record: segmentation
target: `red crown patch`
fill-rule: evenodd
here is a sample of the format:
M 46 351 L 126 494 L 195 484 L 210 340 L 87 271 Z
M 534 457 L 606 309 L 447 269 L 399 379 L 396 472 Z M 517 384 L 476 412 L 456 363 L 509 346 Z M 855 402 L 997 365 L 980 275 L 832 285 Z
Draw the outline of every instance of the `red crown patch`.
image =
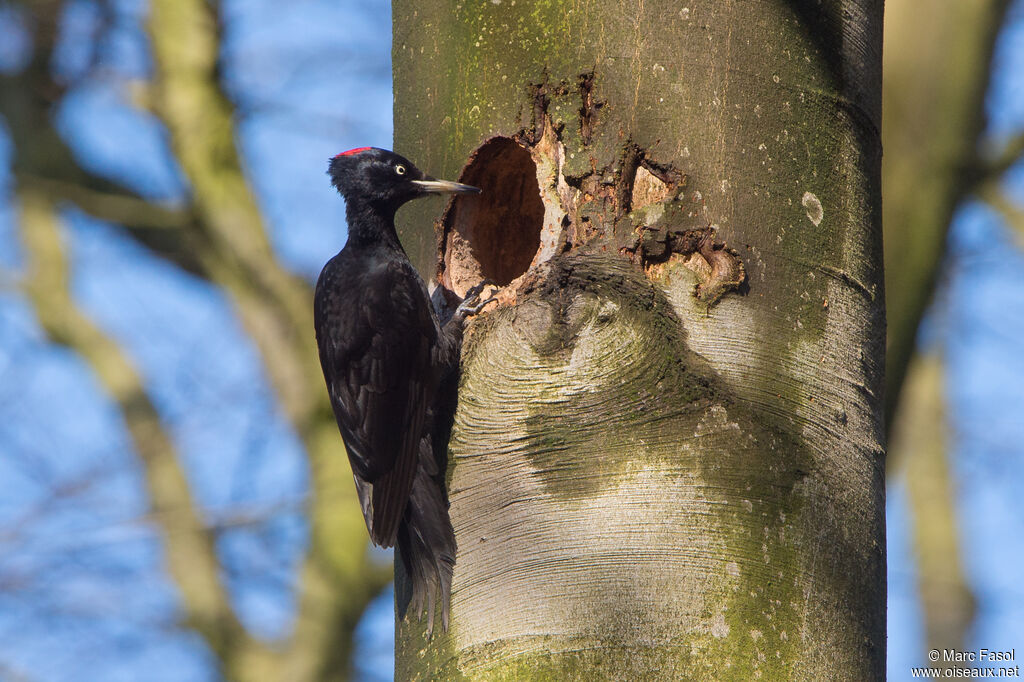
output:
M 371 147 L 361 147 L 355 148 L 337 154 L 334 158 L 351 155 L 357 154 L 361 152 L 366 151 L 371 149 Z

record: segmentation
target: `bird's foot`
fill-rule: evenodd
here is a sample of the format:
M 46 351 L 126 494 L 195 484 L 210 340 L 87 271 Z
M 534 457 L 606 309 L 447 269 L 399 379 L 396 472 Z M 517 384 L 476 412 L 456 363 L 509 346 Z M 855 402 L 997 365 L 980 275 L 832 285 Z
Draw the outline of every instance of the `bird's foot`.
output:
M 484 300 L 481 300 L 483 291 L 487 287 L 493 287 L 496 293 L 498 286 L 491 280 L 487 279 L 482 281 L 468 290 L 465 297 L 456 310 L 456 314 L 463 318 L 479 313 L 486 305 L 496 300 L 495 296 L 490 296 Z

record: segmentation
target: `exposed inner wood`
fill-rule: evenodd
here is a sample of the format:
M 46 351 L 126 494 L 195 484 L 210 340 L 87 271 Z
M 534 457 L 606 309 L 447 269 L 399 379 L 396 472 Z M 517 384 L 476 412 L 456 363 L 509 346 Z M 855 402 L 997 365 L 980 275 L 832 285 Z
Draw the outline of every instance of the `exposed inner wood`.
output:
M 540 235 L 544 217 L 544 210 L 537 179 L 537 168 L 529 152 L 510 138 L 501 137 L 490 140 L 480 147 L 461 177 L 461 181 L 480 188 L 483 193 L 453 203 L 444 218 L 445 237 L 442 284 L 462 297 L 466 290 L 486 278 L 504 287 L 528 270 L 540 245 Z

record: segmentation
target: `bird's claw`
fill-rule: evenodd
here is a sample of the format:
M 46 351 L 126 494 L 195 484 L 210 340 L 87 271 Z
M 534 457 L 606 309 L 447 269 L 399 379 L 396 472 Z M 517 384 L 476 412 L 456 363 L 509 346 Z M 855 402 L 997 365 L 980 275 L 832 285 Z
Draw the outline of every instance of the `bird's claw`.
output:
M 499 286 L 492 279 L 484 279 L 467 291 L 463 300 L 468 300 L 474 297 L 477 297 L 481 294 L 485 287 L 490 286 L 497 288 Z
M 479 313 L 485 306 L 494 301 L 497 300 L 495 296 L 491 296 L 481 302 L 481 294 L 485 288 L 489 286 L 497 288 L 497 285 L 491 280 L 487 279 L 482 281 L 468 290 L 465 297 L 456 312 L 463 317 Z
M 458 310 L 464 316 L 474 315 L 478 313 L 487 305 L 492 302 L 498 299 L 495 297 L 490 297 L 485 300 L 473 305 L 471 301 L 465 301 L 460 305 Z

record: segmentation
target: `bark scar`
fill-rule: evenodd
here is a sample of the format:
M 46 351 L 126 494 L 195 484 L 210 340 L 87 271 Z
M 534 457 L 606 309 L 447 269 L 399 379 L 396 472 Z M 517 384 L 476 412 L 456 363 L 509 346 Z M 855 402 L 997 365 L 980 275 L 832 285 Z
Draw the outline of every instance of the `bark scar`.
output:
M 696 273 L 697 281 L 693 295 L 709 308 L 731 291 L 746 292 L 747 277 L 744 265 L 737 252 L 715 239 L 716 229 L 710 225 L 696 229 L 665 229 L 662 225 L 671 224 L 678 228 L 694 226 L 693 211 L 684 217 L 682 192 L 689 183 L 689 175 L 673 164 L 656 161 L 645 147 L 628 138 L 620 148 L 618 158 L 603 165 L 592 156 L 589 165 L 577 162 L 571 172 L 564 172 L 567 161 L 562 144 L 562 134 L 570 130 L 571 122 L 552 116 L 550 109 L 554 100 L 562 102 L 561 110 L 565 111 L 566 98 L 578 93 L 581 102 L 578 110 L 579 144 L 589 147 L 595 134 L 598 112 L 605 103 L 595 98 L 596 80 L 595 71 L 579 73 L 574 87 L 569 81 L 552 82 L 546 70 L 539 82 L 530 84 L 528 91 L 530 117 L 511 138 L 530 152 L 538 167 L 552 167 L 554 175 L 545 201 L 559 201 L 563 211 L 554 251 L 564 253 L 583 248 L 603 236 L 617 246 L 626 245 L 620 251 L 651 276 L 650 266 L 666 262 L 675 254 L 683 257 L 682 264 Z M 519 280 L 520 288 L 527 280 Z
M 582 104 L 579 112 L 580 116 L 580 135 L 583 145 L 589 145 L 591 141 L 598 111 L 605 103 L 596 99 L 593 92 L 594 88 L 595 72 L 591 71 L 579 75 L 579 88 Z
M 531 146 L 538 144 L 541 140 L 547 127 L 552 126 L 556 135 L 560 138 L 564 122 L 555 123 L 549 114 L 549 109 L 552 97 L 564 97 L 570 90 L 565 82 L 552 83 L 545 69 L 541 82 L 528 84 L 528 89 L 531 112 L 531 120 L 528 126 L 524 126 L 519 134 L 512 136 Z
M 650 266 L 667 262 L 674 253 L 685 257 L 683 264 L 697 275 L 698 280 L 692 295 L 710 308 L 731 290 L 745 295 L 748 283 L 745 267 L 736 250 L 729 247 L 723 242 L 716 242 L 717 230 L 711 225 L 704 228 L 680 231 L 672 231 L 644 225 L 638 228 L 638 235 L 634 244 L 620 249 L 621 253 L 646 271 Z

